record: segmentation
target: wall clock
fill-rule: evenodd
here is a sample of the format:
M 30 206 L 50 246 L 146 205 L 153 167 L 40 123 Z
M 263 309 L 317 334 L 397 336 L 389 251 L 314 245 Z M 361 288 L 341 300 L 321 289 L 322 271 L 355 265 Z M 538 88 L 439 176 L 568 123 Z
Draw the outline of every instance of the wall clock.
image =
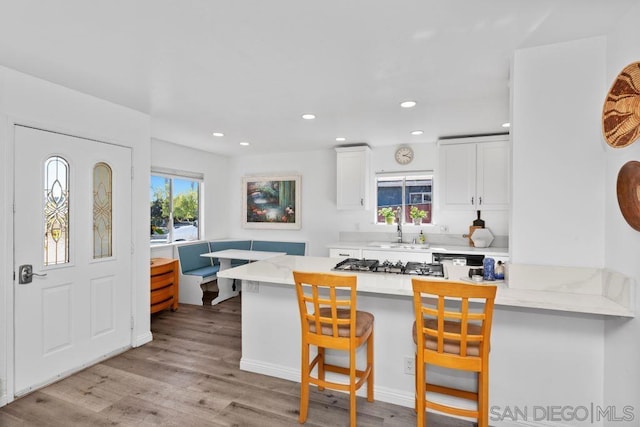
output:
M 414 153 L 411 147 L 405 146 L 397 148 L 397 149 L 395 153 L 395 160 L 400 164 L 404 165 L 408 164 L 412 161 L 414 157 Z

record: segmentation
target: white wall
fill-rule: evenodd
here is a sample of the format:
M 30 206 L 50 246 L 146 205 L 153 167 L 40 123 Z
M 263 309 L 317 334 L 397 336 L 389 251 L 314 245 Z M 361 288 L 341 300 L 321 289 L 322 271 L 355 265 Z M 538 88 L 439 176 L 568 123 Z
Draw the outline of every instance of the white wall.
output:
M 13 221 L 11 205 L 13 194 L 13 157 L 10 127 L 12 123 L 26 124 L 42 128 L 114 143 L 132 148 L 134 172 L 134 178 L 132 191 L 134 218 L 132 239 L 135 249 L 132 265 L 133 269 L 135 324 L 133 335 L 133 345 L 139 345 L 151 339 L 149 315 L 149 277 L 148 226 L 149 222 L 148 189 L 150 133 L 148 116 L 138 112 L 8 69 L 0 67 L 0 146 L 2 170 L 0 174 L 0 252 L 0 334 L 0 405 L 10 399 L 8 391 L 12 393 L 12 365 L 13 284 L 12 231 Z
M 207 240 L 219 238 L 231 237 L 229 226 L 232 218 L 230 214 L 230 196 L 234 181 L 229 177 L 229 159 L 222 156 L 155 139 L 151 140 L 151 167 L 198 173 L 202 173 L 204 177 L 201 207 L 203 216 L 201 238 Z M 163 245 L 156 247 L 151 247 L 151 257 L 174 257 L 173 245 Z
M 336 171 L 335 152 L 331 150 L 320 151 L 284 153 L 258 156 L 243 156 L 232 159 L 227 183 L 230 193 L 228 201 L 230 218 L 229 235 L 234 237 L 264 239 L 274 239 L 296 241 L 307 241 L 307 254 L 327 256 L 328 252 L 325 246 L 329 243 L 337 240 L 342 220 L 336 214 L 335 188 L 336 184 Z M 257 174 L 300 174 L 302 190 L 301 197 L 301 230 L 282 230 L 242 229 L 241 224 L 242 190 L 242 176 Z
M 605 325 L 605 399 L 610 403 L 618 406 L 631 405 L 635 407 L 635 425 L 640 421 L 640 318 L 628 319 L 608 319 Z M 607 267 L 624 273 L 636 279 L 636 285 L 640 285 L 640 233 L 629 226 L 621 215 L 616 196 L 617 173 L 625 163 L 632 160 L 640 161 L 640 140 L 625 148 L 614 149 L 607 146 L 606 151 L 605 203 L 606 207 L 605 235 L 605 259 Z M 626 15 L 626 19 L 619 23 L 609 37 L 607 47 L 607 90 L 619 72 L 630 63 L 640 61 L 640 28 L 637 24 L 637 18 L 640 14 L 640 4 Z M 636 311 L 640 306 L 640 292 L 636 291 Z M 606 90 L 602 95 L 602 103 L 606 95 Z
M 625 162 L 640 159 L 640 144 L 621 149 L 614 149 L 605 144 L 601 131 L 601 112 L 606 93 L 618 72 L 626 65 L 640 59 L 640 48 L 630 40 L 640 40 L 640 31 L 631 18 L 640 14 L 640 6 L 636 6 L 609 36 L 517 51 L 514 58 L 512 138 L 513 142 L 513 180 L 511 253 L 513 262 L 600 267 L 610 268 L 636 278 L 636 285 L 640 278 L 640 235 L 626 224 L 619 210 L 616 197 L 617 172 Z M 626 404 L 633 407 L 635 420 L 619 421 L 605 420 L 603 425 L 636 425 L 640 416 L 640 366 L 637 356 L 640 352 L 640 321 L 636 319 L 589 318 L 580 320 L 582 326 L 564 337 L 571 343 L 578 340 L 589 344 L 585 352 L 568 356 L 581 365 L 587 361 L 590 366 L 583 366 L 583 376 L 570 364 L 561 381 L 573 381 L 583 400 L 579 400 L 573 392 L 564 397 L 555 396 L 555 404 L 581 404 L 612 405 L 620 417 Z M 594 391 L 591 401 L 584 390 L 596 390 L 599 385 L 602 389 L 601 397 Z M 563 332 L 567 332 L 566 320 L 558 319 Z M 559 378 L 547 378 L 552 386 L 554 391 Z M 522 321 L 522 316 L 513 314 L 508 321 Z M 549 369 L 537 371 L 544 379 Z M 640 306 L 640 293 L 636 292 L 636 306 Z M 498 309 L 497 320 L 502 317 Z
M 604 267 L 604 195 L 605 175 L 604 150 L 600 130 L 600 116 L 605 85 L 605 38 L 591 38 L 571 42 L 520 50 L 515 52 L 512 83 L 513 97 L 512 126 L 513 178 L 512 184 L 511 255 L 512 262 L 552 265 Z
M 294 152 L 255 156 L 245 155 L 231 159 L 231 167 L 228 180 L 231 194 L 229 236 L 238 237 L 254 237 L 304 241 L 308 241 L 308 255 L 328 256 L 327 245 L 339 241 L 339 231 L 353 232 L 357 231 L 394 233 L 397 227 L 375 224 L 375 208 L 365 211 L 352 211 L 338 210 L 336 206 L 336 152 L 332 149 L 309 152 Z M 302 230 L 258 230 L 241 228 L 241 183 L 243 175 L 274 174 L 290 173 L 302 175 Z M 372 149 L 372 171 L 377 172 L 400 172 L 434 170 L 437 166 L 436 142 L 411 143 L 415 153 L 415 159 L 410 165 L 399 166 L 394 159 L 395 146 L 376 147 Z M 434 215 L 435 226 L 427 225 L 421 227 L 427 233 L 442 233 L 440 225 L 446 225 L 449 233 L 461 236 L 468 231 L 468 227 L 475 218 L 475 210 L 464 213 L 447 213 L 446 217 L 436 211 Z M 483 218 L 496 234 L 506 235 L 508 231 L 508 214 L 504 212 L 488 212 L 483 212 Z M 408 224 L 404 229 L 405 233 L 418 233 L 420 228 Z M 375 191 L 373 193 L 372 207 L 375 203 Z M 435 181 L 435 192 L 438 185 Z

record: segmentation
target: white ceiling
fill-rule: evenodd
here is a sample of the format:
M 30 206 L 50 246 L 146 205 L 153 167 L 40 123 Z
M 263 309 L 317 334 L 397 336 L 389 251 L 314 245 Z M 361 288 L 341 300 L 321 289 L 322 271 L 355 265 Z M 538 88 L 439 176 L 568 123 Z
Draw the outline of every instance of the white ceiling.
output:
M 315 149 L 339 145 L 335 137 L 346 136 L 346 143 L 366 142 L 373 146 L 408 144 L 434 141 L 441 136 L 502 132 L 501 124 L 509 120 L 509 63 L 515 49 L 606 34 L 637 0 L 172 0 L 0 0 L 0 64 L 150 114 L 153 137 L 226 155 Z M 399 102 L 410 99 L 419 102 L 414 109 L 400 109 Z M 315 112 L 317 120 L 301 120 L 301 113 Z M 210 136 L 215 130 L 226 133 L 222 139 Z M 425 131 L 421 136 L 409 135 L 415 128 Z M 250 141 L 251 147 L 239 147 L 239 141 Z

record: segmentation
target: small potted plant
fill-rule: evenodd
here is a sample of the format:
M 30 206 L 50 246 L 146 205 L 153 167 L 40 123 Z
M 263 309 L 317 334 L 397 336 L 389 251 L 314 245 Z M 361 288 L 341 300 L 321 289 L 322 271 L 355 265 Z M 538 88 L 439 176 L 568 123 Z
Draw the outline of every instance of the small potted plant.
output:
M 419 225 L 422 223 L 422 219 L 427 216 L 427 212 L 423 210 L 421 210 L 416 206 L 411 206 L 409 214 L 413 221 L 414 225 Z
M 383 207 L 378 210 L 378 215 L 380 215 L 384 217 L 387 224 L 393 224 L 393 223 L 395 219 L 397 210 L 392 208 L 393 207 Z

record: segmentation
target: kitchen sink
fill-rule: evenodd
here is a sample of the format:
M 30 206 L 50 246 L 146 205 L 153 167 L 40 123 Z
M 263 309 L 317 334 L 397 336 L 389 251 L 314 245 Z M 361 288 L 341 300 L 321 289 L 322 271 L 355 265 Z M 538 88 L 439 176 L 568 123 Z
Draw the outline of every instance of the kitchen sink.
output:
M 386 242 L 372 242 L 367 246 L 385 249 L 391 248 L 396 249 L 428 249 L 430 244 L 408 243 Z

